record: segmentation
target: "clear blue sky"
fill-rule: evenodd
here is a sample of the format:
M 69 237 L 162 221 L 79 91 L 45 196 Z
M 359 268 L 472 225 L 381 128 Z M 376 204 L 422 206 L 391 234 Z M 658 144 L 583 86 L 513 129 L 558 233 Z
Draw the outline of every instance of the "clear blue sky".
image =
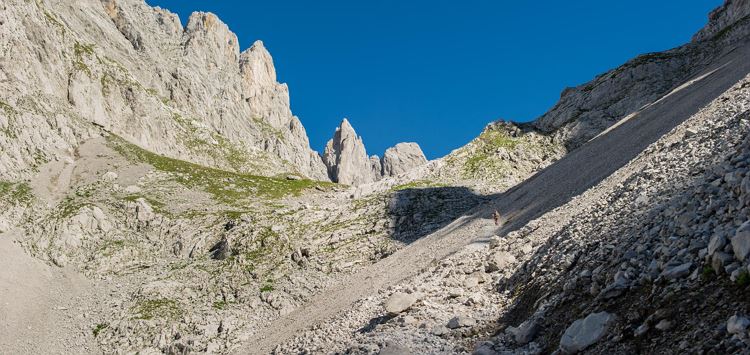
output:
M 161 6 L 179 14 L 184 25 L 192 10 L 215 12 L 238 36 L 243 50 L 258 39 L 262 39 L 274 58 L 279 80 L 289 84 L 293 112 L 303 121 L 314 149 L 321 151 L 342 118 L 348 117 L 365 142 L 369 154 L 381 155 L 386 148 L 402 141 L 418 141 L 429 158 L 441 157 L 475 137 L 488 122 L 501 118 L 517 121 L 531 121 L 553 106 L 563 88 L 581 84 L 641 53 L 665 50 L 689 41 L 692 34 L 704 25 L 709 11 L 721 4 L 722 0 L 536 1 L 467 0 L 461 1 L 427 0 L 389 0 L 367 1 L 336 0 L 314 1 L 305 0 L 251 1 L 147 0 L 148 4 Z

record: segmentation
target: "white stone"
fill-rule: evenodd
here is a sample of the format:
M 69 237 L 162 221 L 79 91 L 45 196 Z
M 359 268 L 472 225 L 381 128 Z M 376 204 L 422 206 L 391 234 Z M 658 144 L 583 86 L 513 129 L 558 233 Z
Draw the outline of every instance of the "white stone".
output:
M 399 292 L 396 292 L 387 299 L 384 305 L 387 313 L 391 315 L 396 315 L 405 311 L 411 307 L 417 300 L 416 295 Z

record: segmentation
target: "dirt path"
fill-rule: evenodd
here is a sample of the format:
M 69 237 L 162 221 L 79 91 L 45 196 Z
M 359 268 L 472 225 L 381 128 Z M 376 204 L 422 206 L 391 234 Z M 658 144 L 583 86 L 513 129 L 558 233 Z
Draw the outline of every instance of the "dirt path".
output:
M 71 270 L 52 267 L 28 255 L 15 241 L 16 232 L 0 234 L 0 353 L 9 354 L 69 354 L 73 352 L 79 354 L 88 354 L 99 353 L 87 321 L 84 317 L 85 311 L 84 305 L 93 293 L 91 283 L 82 276 Z
M 411 244 L 394 254 L 368 267 L 313 297 L 308 303 L 293 312 L 274 321 L 262 333 L 254 335 L 238 353 L 266 354 L 272 351 L 275 346 L 289 340 L 302 331 L 348 309 L 358 300 L 415 275 L 435 260 L 439 260 L 456 252 L 466 245 L 496 233 L 503 235 L 524 225 L 533 219 L 567 202 L 596 184 L 623 166 L 649 145 L 691 116 L 750 72 L 750 46 L 746 45 L 730 52 L 697 74 L 692 82 L 639 112 L 604 135 L 598 137 L 509 191 L 500 195 L 489 205 L 480 206 L 442 229 Z M 499 208 L 503 216 L 508 216 L 511 220 L 496 232 L 489 217 L 494 206 Z

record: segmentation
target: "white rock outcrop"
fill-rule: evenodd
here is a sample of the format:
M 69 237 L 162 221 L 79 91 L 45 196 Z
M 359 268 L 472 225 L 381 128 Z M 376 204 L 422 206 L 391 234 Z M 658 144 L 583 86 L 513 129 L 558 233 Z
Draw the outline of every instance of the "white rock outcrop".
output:
M 336 130 L 333 137 L 327 144 L 323 156 L 323 160 L 328 168 L 328 173 L 331 180 L 342 184 L 353 185 L 357 185 L 364 184 L 376 181 L 376 177 L 373 173 L 370 158 L 368 158 L 362 138 L 358 136 L 347 119 L 343 119 L 340 125 Z
M 382 176 L 394 176 L 402 174 L 416 167 L 426 164 L 427 160 L 418 144 L 414 143 L 399 143 L 393 147 L 387 149 L 383 157 L 382 164 Z
M 382 178 L 402 174 L 427 163 L 425 156 L 417 143 L 400 143 L 393 147 L 387 149 L 382 160 L 376 155 L 368 157 L 362 137 L 358 136 L 346 117 L 336 130 L 332 139 L 328 141 L 322 158 L 328 169 L 329 178 L 333 181 L 349 185 L 362 185 L 378 181 Z
M 28 177 L 39 164 L 63 156 L 82 141 L 101 134 L 104 129 L 155 153 L 210 166 L 265 175 L 294 172 L 316 179 L 328 180 L 325 168 L 318 154 L 311 150 L 305 130 L 299 120 L 291 113 L 287 86 L 277 82 L 272 58 L 261 41 L 242 52 L 236 35 L 213 13 L 194 12 L 183 27 L 177 15 L 139 0 L 88 0 L 73 2 L 30 2 L 10 0 L 0 16 L 0 50 L 6 54 L 1 61 L 0 90 L 3 94 L 0 112 L 0 177 L 10 179 Z

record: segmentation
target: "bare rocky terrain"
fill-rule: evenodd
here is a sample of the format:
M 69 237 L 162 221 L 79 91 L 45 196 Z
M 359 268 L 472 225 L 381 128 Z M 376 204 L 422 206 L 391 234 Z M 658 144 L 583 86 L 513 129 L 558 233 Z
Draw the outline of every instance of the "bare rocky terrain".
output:
M 289 88 L 277 81 L 271 56 L 260 41 L 241 52 L 235 35 L 212 13 L 195 13 L 183 24 L 176 15 L 138 0 L 34 1 L 13 0 L 0 6 L 0 252 L 0 353 L 182 354 L 195 353 L 485 354 L 600 353 L 749 353 L 750 308 L 746 298 L 750 281 L 750 197 L 750 4 L 744 0 L 727 0 L 688 44 L 668 51 L 639 56 L 579 87 L 564 90 L 559 103 L 533 123 L 491 122 L 475 139 L 445 157 L 429 162 L 415 143 L 401 143 L 387 150 L 383 157 L 368 156 L 363 140 L 345 119 L 322 154 L 312 151 L 301 121 L 289 110 Z M 497 225 L 491 220 L 494 210 L 501 214 Z

